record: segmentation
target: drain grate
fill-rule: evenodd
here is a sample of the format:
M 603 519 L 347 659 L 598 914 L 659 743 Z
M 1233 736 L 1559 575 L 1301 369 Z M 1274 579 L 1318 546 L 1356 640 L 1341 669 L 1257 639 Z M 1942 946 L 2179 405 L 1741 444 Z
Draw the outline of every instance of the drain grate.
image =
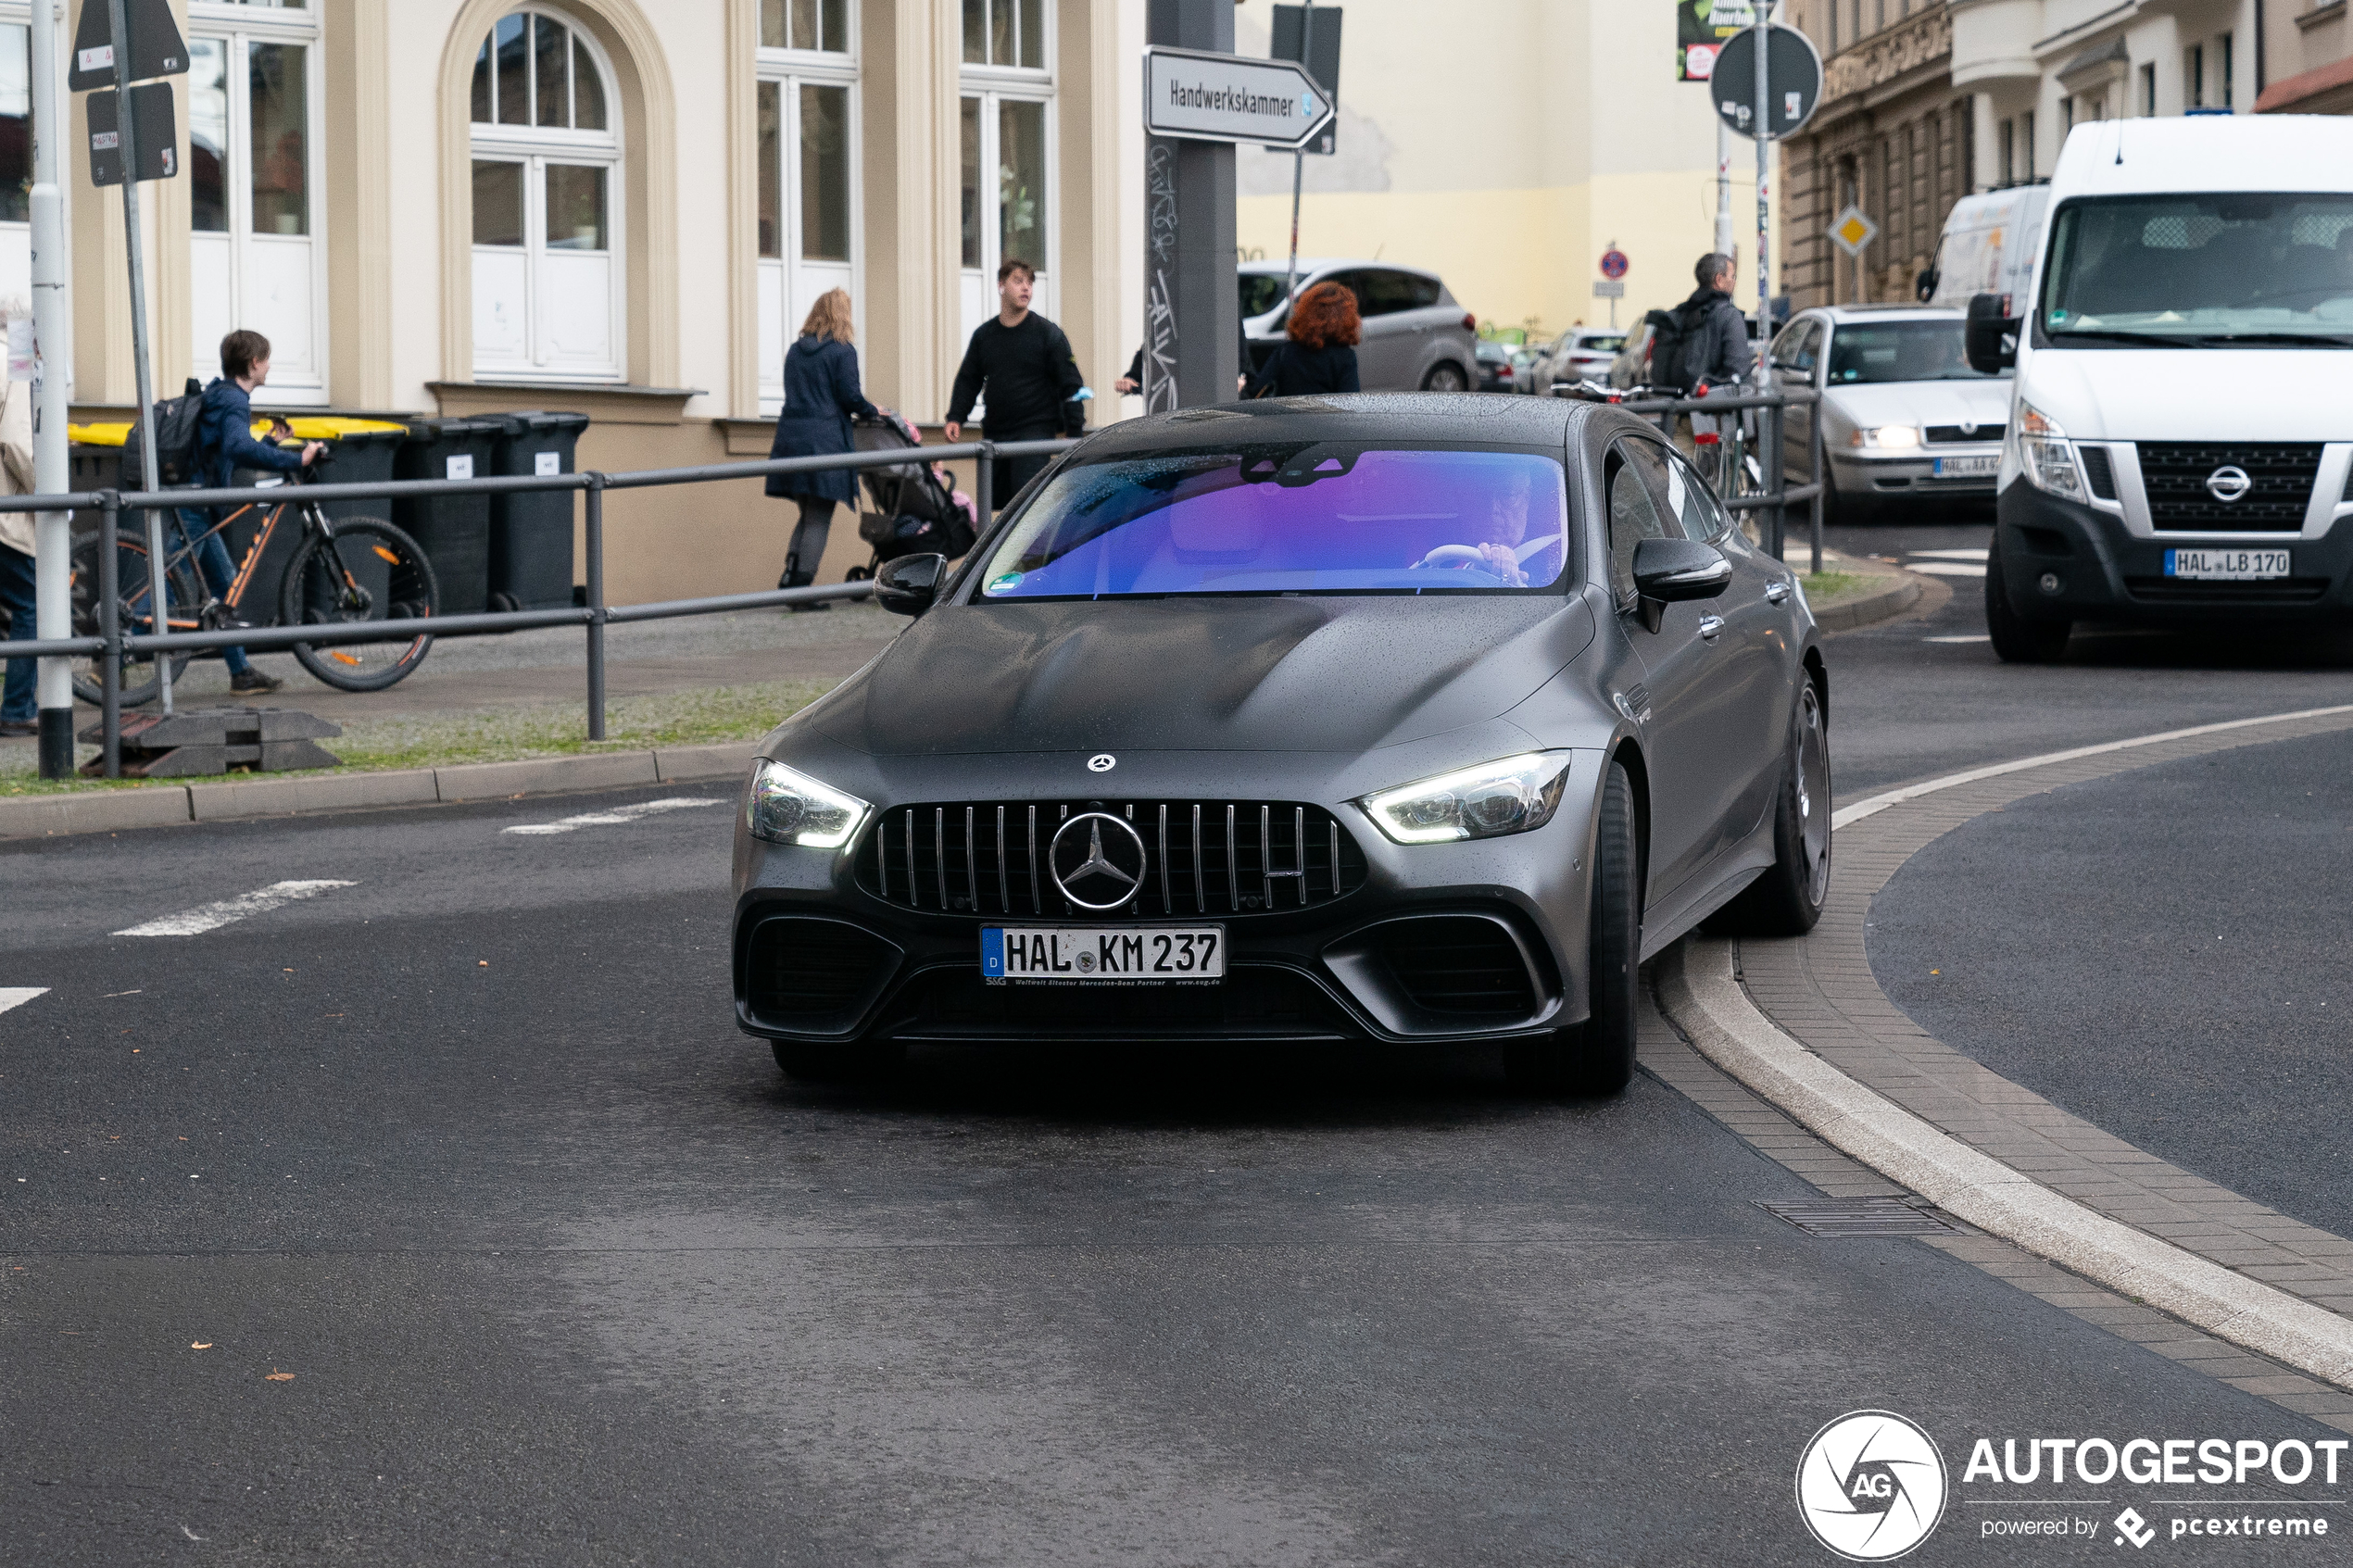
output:
M 1901 1198 L 1871 1197 L 1781 1203 L 1763 1203 L 1758 1206 L 1810 1235 L 1831 1236 L 1893 1236 L 1963 1234 L 1960 1227 L 1949 1222 L 1923 1200 Z

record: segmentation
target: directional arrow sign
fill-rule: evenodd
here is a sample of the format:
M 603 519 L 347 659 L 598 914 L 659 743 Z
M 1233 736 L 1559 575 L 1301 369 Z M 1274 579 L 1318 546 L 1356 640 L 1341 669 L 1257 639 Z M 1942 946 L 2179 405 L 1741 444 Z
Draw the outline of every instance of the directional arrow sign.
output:
M 1334 103 L 1299 63 L 1153 46 L 1145 51 L 1145 127 L 1149 134 L 1175 138 L 1254 144 L 1288 150 L 1302 148 L 1333 118 Z

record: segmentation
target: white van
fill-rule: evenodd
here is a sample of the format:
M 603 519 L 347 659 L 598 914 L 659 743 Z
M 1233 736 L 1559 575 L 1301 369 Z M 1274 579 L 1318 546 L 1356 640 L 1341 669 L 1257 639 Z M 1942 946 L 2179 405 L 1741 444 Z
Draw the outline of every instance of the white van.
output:
M 2045 238 L 2028 291 L 1971 298 L 1967 345 L 1973 366 L 2016 368 L 1985 595 L 1994 650 L 2008 661 L 2057 659 L 2077 620 L 2175 624 L 2238 618 L 2341 624 L 2353 621 L 2353 118 L 2220 116 L 2110 120 L 2076 127 L 2052 175 Z
M 2048 186 L 2037 184 L 1994 191 L 1961 198 L 1949 214 L 1928 278 L 1928 305 L 1963 307 L 1980 293 L 2025 295 L 2037 258 L 2049 194 Z

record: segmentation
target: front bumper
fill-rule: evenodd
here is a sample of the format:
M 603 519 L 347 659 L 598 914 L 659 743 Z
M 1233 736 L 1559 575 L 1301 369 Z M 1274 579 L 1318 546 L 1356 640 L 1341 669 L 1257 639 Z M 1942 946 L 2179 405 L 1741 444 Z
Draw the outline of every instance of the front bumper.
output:
M 2260 619 L 2271 622 L 2341 623 L 2353 619 L 2353 517 L 2341 518 L 2324 537 L 2279 540 L 2232 533 L 2133 535 L 2116 513 L 2049 495 L 2020 478 L 2002 492 L 1997 507 L 1996 559 L 2013 612 L 2030 621 L 2098 620 L 2149 624 L 2175 624 Z M 2290 577 L 2252 583 L 2171 580 L 2165 575 L 2166 551 L 2180 548 L 2284 548 L 2291 553 Z
M 1826 449 L 1833 486 L 1842 496 L 1856 499 L 1871 497 L 1960 497 L 1991 498 L 1995 493 L 2001 446 L 1999 443 L 1944 444 L 1893 454 L 1834 445 Z M 1981 475 L 1946 477 L 1935 472 L 1938 459 L 1992 458 L 1995 466 Z
M 877 824 L 844 851 L 816 851 L 739 837 L 732 947 L 735 1004 L 740 1027 L 758 1037 L 797 1041 L 993 1042 L 1158 1040 L 1468 1042 L 1527 1038 L 1585 1018 L 1590 838 L 1602 753 L 1577 751 L 1561 809 L 1545 828 L 1500 839 L 1434 845 L 1395 846 L 1352 805 L 1327 805 L 1363 855 L 1362 881 L 1341 896 L 1306 909 L 1163 910 L 1156 897 L 1142 915 L 979 914 L 912 908 L 874 892 L 870 861 L 860 859 Z M 1227 977 L 1218 985 L 989 985 L 980 973 L 980 933 L 984 926 L 1210 925 L 1227 932 Z

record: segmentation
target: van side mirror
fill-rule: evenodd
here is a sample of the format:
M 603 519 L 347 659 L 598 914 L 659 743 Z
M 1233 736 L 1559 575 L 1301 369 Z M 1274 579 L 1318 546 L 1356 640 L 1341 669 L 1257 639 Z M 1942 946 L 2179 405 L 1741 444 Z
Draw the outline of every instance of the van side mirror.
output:
M 1916 279 L 1915 290 L 1917 298 L 1923 304 L 1931 303 L 1941 281 L 1941 271 L 1932 267 L 1920 272 Z
M 885 565 L 875 576 L 875 599 L 883 608 L 893 613 L 912 617 L 919 616 L 930 608 L 946 568 L 945 557 L 937 554 L 917 554 L 902 557 Z
M 1971 296 L 1965 326 L 1965 353 L 1970 367 L 1982 374 L 1994 375 L 2016 366 L 2018 336 L 2022 319 L 2009 313 L 2011 295 L 1982 293 Z

